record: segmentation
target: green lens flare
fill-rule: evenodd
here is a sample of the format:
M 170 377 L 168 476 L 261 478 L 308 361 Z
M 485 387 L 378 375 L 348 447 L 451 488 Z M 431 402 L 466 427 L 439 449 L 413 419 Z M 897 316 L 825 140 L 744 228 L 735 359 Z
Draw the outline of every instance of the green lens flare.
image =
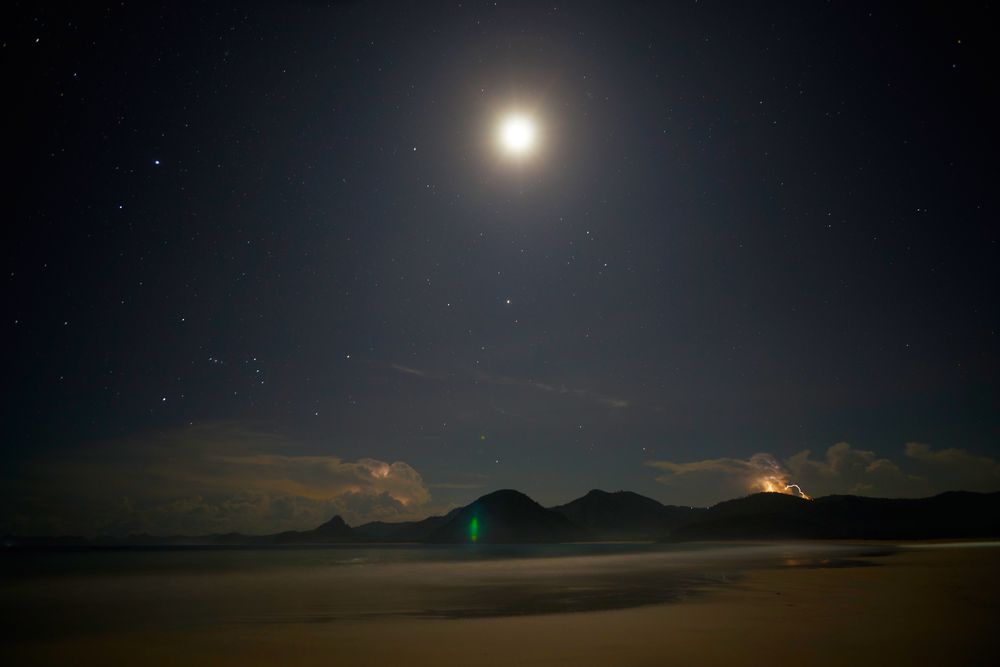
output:
M 476 542 L 478 540 L 479 528 L 479 523 L 477 517 L 473 517 L 469 524 L 469 537 L 472 542 Z

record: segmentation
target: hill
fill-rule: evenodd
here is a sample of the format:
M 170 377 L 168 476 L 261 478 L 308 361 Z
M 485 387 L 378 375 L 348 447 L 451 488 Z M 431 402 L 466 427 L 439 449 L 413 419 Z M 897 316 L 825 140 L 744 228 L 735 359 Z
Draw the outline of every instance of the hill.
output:
M 578 499 L 549 509 L 561 514 L 588 532 L 593 538 L 605 540 L 659 540 L 667 536 L 677 527 L 696 520 L 706 510 L 688 507 L 666 506 L 653 499 L 628 491 L 607 492 L 595 489 Z
M 341 543 L 357 541 L 357 535 L 339 515 L 314 529 L 306 531 L 288 531 L 270 536 L 264 536 L 258 539 L 263 542 L 272 542 L 278 544 L 322 544 Z
M 545 508 L 524 494 L 513 490 L 500 490 L 484 496 L 454 513 L 446 523 L 433 531 L 429 537 L 429 542 L 444 543 L 481 542 L 486 543 L 528 543 L 576 541 L 589 537 L 585 530 L 559 513 Z
M 860 539 L 924 539 L 994 537 L 1000 536 L 1000 493 L 947 492 L 933 497 L 917 499 L 892 499 L 837 495 L 808 500 L 785 494 L 762 493 L 720 503 L 708 509 L 699 519 L 677 528 L 670 538 L 678 540 L 701 539 L 770 539 L 793 538 Z
M 338 515 L 312 530 L 284 532 L 270 535 L 219 534 L 196 536 L 133 535 L 121 537 L 33 537 L 3 536 L 3 545 L 13 548 L 61 548 L 174 546 L 307 545 L 369 542 L 486 543 L 532 543 L 598 540 L 879 539 L 1000 538 L 1000 493 L 949 492 L 922 499 L 893 499 L 838 495 L 808 500 L 787 494 L 761 493 L 719 503 L 709 509 L 669 506 L 631 492 L 594 490 L 568 503 L 547 509 L 516 490 L 499 490 L 441 516 L 433 516 L 423 520 L 397 523 L 371 522 L 352 528 Z
M 446 523 L 464 508 L 455 508 L 445 515 L 439 516 L 432 516 L 419 521 L 397 522 L 371 522 L 357 526 L 354 530 L 359 539 L 374 542 L 423 542 L 429 540 L 431 533 Z

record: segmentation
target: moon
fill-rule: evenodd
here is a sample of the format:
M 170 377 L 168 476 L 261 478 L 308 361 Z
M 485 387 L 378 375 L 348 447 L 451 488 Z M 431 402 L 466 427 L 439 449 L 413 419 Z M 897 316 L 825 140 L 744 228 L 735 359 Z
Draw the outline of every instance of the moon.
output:
M 499 143 L 504 152 L 512 156 L 518 157 L 527 155 L 535 148 L 537 141 L 537 126 L 533 119 L 525 114 L 513 113 L 501 119 L 498 130 Z

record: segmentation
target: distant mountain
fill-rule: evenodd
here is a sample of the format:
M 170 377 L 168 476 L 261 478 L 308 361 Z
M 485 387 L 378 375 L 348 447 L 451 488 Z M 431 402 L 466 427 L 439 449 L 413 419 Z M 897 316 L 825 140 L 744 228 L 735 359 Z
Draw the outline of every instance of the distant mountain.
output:
M 767 539 L 790 538 L 822 538 L 823 529 L 811 512 L 816 501 L 779 493 L 759 493 L 742 498 L 722 502 L 704 511 L 698 519 L 676 528 L 670 536 L 675 540 L 706 539 Z
M 438 543 L 465 543 L 470 542 L 493 543 L 522 543 L 561 542 L 583 540 L 589 537 L 586 531 L 560 513 L 545 508 L 524 494 L 513 490 L 500 490 L 484 496 L 454 513 L 448 521 L 431 533 L 428 541 Z
M 354 542 L 358 539 L 353 529 L 349 527 L 343 519 L 338 515 L 316 528 L 308 531 L 289 531 L 270 536 L 264 536 L 256 540 L 278 544 L 324 544 Z
M 677 527 L 695 520 L 704 513 L 705 509 L 664 505 L 653 499 L 628 491 L 607 492 L 595 489 L 584 496 L 568 503 L 550 508 L 566 517 L 583 528 L 595 539 L 612 540 L 657 540 L 665 538 Z
M 31 537 L 3 536 L 2 543 L 5 547 L 58 548 L 176 545 L 282 545 L 374 542 L 487 543 L 539 543 L 611 539 L 690 540 L 736 539 L 915 539 L 1000 537 L 1000 493 L 950 492 L 923 499 L 889 499 L 852 496 L 829 496 L 808 500 L 787 494 L 761 493 L 720 503 L 708 509 L 665 506 L 652 499 L 627 491 L 611 493 L 595 490 L 571 502 L 548 509 L 516 490 L 502 490 L 483 496 L 465 507 L 419 521 L 393 523 L 373 522 L 352 528 L 338 515 L 314 529 L 266 535 L 218 534 L 198 536 L 170 536 L 134 535 L 123 537 Z
M 710 508 L 698 519 L 675 529 L 670 539 L 682 540 L 699 539 L 769 539 L 792 538 L 859 539 L 917 539 L 995 537 L 1000 536 L 1000 493 L 947 492 L 930 498 L 914 499 L 888 499 L 837 495 L 808 500 L 785 494 L 762 493 L 720 503 Z
M 358 538 L 365 541 L 380 542 L 421 542 L 428 541 L 433 531 L 446 523 L 463 508 L 455 508 L 445 515 L 441 516 L 432 516 L 420 521 L 399 522 L 395 523 L 385 522 L 371 522 L 355 527 L 354 531 Z

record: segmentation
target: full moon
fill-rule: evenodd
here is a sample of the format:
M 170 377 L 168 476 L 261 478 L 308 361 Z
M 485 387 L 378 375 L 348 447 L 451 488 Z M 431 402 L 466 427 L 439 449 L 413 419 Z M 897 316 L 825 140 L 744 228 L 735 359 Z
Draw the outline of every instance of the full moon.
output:
M 530 152 L 535 145 L 537 132 L 535 123 L 531 118 L 522 114 L 512 114 L 503 119 L 499 127 L 498 135 L 501 146 L 508 154 L 519 156 Z

